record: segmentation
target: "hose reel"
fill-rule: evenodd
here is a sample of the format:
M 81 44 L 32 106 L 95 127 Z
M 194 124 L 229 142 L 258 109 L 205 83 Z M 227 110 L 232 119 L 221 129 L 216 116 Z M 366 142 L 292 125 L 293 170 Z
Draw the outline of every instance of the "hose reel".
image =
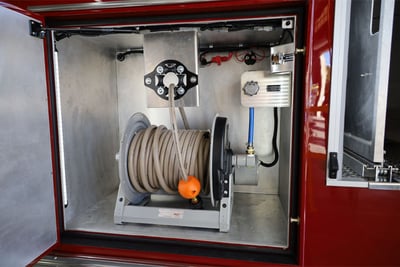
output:
M 143 113 L 136 113 L 129 119 L 120 145 L 119 160 L 119 166 L 120 184 L 114 214 L 114 220 L 115 224 L 132 223 L 140 223 L 183 226 L 218 229 L 223 232 L 229 231 L 233 194 L 232 188 L 233 174 L 231 163 L 232 152 L 229 147 L 228 134 L 228 120 L 223 117 L 216 117 L 211 131 L 197 130 L 179 130 L 179 136 L 182 145 L 181 149 L 189 175 L 195 175 L 200 179 L 203 198 L 213 205 L 207 205 L 202 209 L 190 209 L 185 205 L 181 208 L 176 208 L 176 203 L 172 207 L 166 202 L 156 207 L 150 202 L 152 194 L 176 194 L 179 174 L 176 158 L 171 148 L 172 139 L 171 134 L 164 126 L 151 126 L 150 121 Z
M 179 177 L 178 165 L 172 146 L 172 133 L 163 126 L 152 126 L 147 117 L 142 113 L 135 113 L 128 121 L 120 147 L 119 160 L 120 190 L 116 205 L 121 205 L 121 198 L 127 201 L 123 206 L 145 206 L 150 200 L 151 194 L 176 194 Z M 230 187 L 232 182 L 229 178 L 232 174 L 231 158 L 232 154 L 229 147 L 228 134 L 228 120 L 223 117 L 215 117 L 212 131 L 196 130 L 179 130 L 179 136 L 182 145 L 181 149 L 189 175 L 194 175 L 200 179 L 202 194 L 205 198 L 211 197 L 211 201 L 214 207 L 218 205 L 222 198 L 231 196 Z M 155 217 L 154 224 L 160 224 L 159 219 Z

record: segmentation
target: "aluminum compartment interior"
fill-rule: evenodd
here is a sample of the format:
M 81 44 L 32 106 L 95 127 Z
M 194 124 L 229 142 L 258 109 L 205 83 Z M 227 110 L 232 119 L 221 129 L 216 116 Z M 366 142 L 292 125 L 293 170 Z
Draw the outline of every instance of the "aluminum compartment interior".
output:
M 118 172 L 118 164 L 115 157 L 119 150 L 119 144 L 129 117 L 136 112 L 142 112 L 147 115 L 152 124 L 170 126 L 168 112 L 163 108 L 147 108 L 146 99 L 147 88 L 143 84 L 144 70 L 144 61 L 142 53 L 129 54 L 123 62 L 116 60 L 116 53 L 128 49 L 142 46 L 143 36 L 139 34 L 116 34 L 97 37 L 73 36 L 57 42 L 60 96 L 63 145 L 64 147 L 66 192 L 68 205 L 64 207 L 64 224 L 66 230 L 78 230 L 94 232 L 141 236 L 150 236 L 241 244 L 281 247 L 287 247 L 289 238 L 290 176 L 291 157 L 292 107 L 280 108 L 278 133 L 280 160 L 277 165 L 271 168 L 260 168 L 259 182 L 258 186 L 235 186 L 235 191 L 232 220 L 232 227 L 229 233 L 220 233 L 213 230 L 137 224 L 114 225 L 113 214 L 119 181 Z M 244 153 L 246 148 L 248 121 L 248 109 L 240 105 L 240 77 L 243 72 L 251 70 L 269 70 L 268 53 L 265 59 L 253 65 L 247 65 L 233 59 L 220 65 L 214 64 L 199 68 L 199 81 L 200 107 L 185 108 L 191 128 L 210 129 L 215 114 L 228 117 L 230 125 L 230 142 L 234 153 Z M 248 41 L 256 42 L 260 41 L 269 42 L 279 41 L 282 30 L 272 31 L 260 31 L 254 32 L 247 30 L 218 34 L 212 31 L 198 32 L 200 44 L 230 44 Z M 273 155 L 271 142 L 273 133 L 273 108 L 256 108 L 255 131 L 254 143 L 257 153 L 263 161 L 272 161 Z

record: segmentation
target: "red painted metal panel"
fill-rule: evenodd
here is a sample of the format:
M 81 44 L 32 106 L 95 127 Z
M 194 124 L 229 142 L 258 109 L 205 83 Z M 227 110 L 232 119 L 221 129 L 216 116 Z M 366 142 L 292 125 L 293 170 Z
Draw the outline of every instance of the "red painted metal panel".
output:
M 309 12 L 307 69 L 304 104 L 305 103 L 303 148 L 302 223 L 301 232 L 303 252 L 302 259 L 302 266 L 400 266 L 400 258 L 397 254 L 400 237 L 400 216 L 398 204 L 400 200 L 400 192 L 372 190 L 355 188 L 329 187 L 325 186 L 327 136 L 328 126 L 328 110 L 331 64 L 333 27 L 334 1 L 313 1 L 310 6 Z M 315 135 L 318 131 L 323 133 L 323 137 Z
M 352 266 L 357 265 L 372 266 L 400 266 L 400 258 L 396 253 L 400 237 L 400 214 L 397 206 L 400 201 L 400 192 L 335 187 L 326 187 L 325 182 L 329 100 L 334 8 L 334 0 L 310 0 L 308 4 L 305 86 L 302 155 L 300 218 L 300 261 L 302 266 Z M 140 16 L 182 14 L 216 11 L 253 9 L 278 6 L 303 4 L 303 1 L 289 0 L 284 1 L 268 0 L 238 1 L 220 1 L 211 3 L 181 4 L 134 8 L 54 12 L 41 13 L 47 18 L 70 19 L 84 18 L 86 19 L 119 16 Z M 114 256 L 125 258 L 134 257 L 148 259 L 163 259 L 167 261 L 176 261 L 176 255 L 169 255 L 97 248 L 66 245 L 62 245 L 61 250 L 69 253 Z M 239 261 L 224 260 L 216 263 L 214 259 L 179 255 L 179 262 L 185 263 L 194 262 L 201 264 L 240 266 L 252 266 Z M 88 2 L 80 0 L 73 1 L 10 1 L 23 8 L 36 5 Z
M 264 8 L 268 8 L 304 5 L 305 0 L 244 0 L 226 1 L 221 1 L 205 2 L 189 3 L 153 5 L 137 7 L 131 7 L 111 8 L 101 9 L 101 8 L 86 10 L 54 11 L 49 11 L 39 12 L 39 14 L 50 20 L 61 20 L 65 21 L 72 20 L 83 20 L 87 22 L 92 19 L 99 19 L 133 17 L 137 18 L 144 17 L 170 15 L 185 15 L 197 13 L 219 12 L 236 11 L 252 10 Z M 74 0 L 72 1 L 6 1 L 25 9 L 29 9 L 29 7 L 48 5 L 58 5 L 67 4 L 86 3 L 97 2 L 95 1 Z M 112 1 L 104 1 L 107 2 L 114 2 Z

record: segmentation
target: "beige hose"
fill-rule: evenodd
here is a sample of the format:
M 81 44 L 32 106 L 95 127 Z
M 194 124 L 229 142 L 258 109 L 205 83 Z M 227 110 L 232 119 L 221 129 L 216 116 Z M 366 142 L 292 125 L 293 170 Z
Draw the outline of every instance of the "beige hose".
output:
M 139 192 L 155 192 L 161 189 L 168 193 L 173 194 L 177 192 L 177 188 L 180 176 L 178 157 L 175 152 L 175 148 L 173 138 L 173 131 L 168 129 L 164 126 L 152 126 L 136 133 L 130 145 L 128 155 L 128 172 L 131 183 L 135 190 Z M 209 194 L 209 175 L 208 168 L 210 144 L 209 135 L 209 131 L 195 130 L 178 130 L 178 135 L 183 163 L 188 174 L 197 177 L 200 181 L 203 193 Z

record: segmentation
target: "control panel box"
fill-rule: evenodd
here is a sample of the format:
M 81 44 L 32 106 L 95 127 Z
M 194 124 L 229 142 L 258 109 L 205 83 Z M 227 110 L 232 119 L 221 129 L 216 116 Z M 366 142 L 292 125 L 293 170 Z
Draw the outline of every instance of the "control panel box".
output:
M 291 72 L 277 73 L 272 73 L 265 71 L 249 71 L 243 73 L 241 77 L 241 104 L 246 107 L 286 107 L 290 106 L 291 92 L 292 83 L 291 82 Z

